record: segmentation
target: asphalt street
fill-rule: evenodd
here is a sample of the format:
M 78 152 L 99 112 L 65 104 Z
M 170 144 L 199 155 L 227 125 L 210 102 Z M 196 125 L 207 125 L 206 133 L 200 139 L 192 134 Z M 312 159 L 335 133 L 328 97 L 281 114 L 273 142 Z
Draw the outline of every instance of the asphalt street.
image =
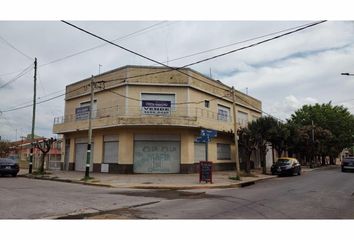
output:
M 205 193 L 207 198 L 192 200 L 182 200 L 162 201 L 153 205 L 136 208 L 141 212 L 140 217 L 146 218 L 169 219 L 276 219 L 354 219 L 354 173 L 341 173 L 339 167 L 335 169 L 321 169 L 298 176 L 286 177 L 280 177 L 255 184 L 246 188 L 236 189 L 209 190 Z
M 354 173 L 342 173 L 339 168 L 331 169 L 319 169 L 299 176 L 281 177 L 260 182 L 244 188 L 229 189 L 187 190 L 182 191 L 166 190 L 150 190 L 122 189 L 90 186 L 68 183 L 20 178 L 14 178 L 4 177 L 0 178 L 0 219 L 70 218 L 137 219 L 354 219 Z

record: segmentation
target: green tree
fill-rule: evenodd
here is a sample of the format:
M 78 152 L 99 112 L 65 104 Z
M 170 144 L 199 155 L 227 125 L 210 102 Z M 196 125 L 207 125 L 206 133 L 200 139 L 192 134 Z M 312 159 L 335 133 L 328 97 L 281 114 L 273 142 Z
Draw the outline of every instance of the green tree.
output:
M 245 171 L 246 173 L 250 173 L 250 159 L 253 151 L 256 150 L 257 146 L 257 143 L 255 138 L 251 131 L 247 128 L 243 127 L 237 131 L 237 134 L 239 138 L 238 142 L 240 146 L 244 149 L 246 157 L 245 162 Z
M 276 121 L 272 124 L 275 125 L 270 129 L 269 133 L 269 137 L 268 139 L 270 143 L 271 141 L 272 147 L 276 150 L 278 157 L 282 156 L 283 152 L 287 151 L 290 140 L 291 129 L 288 125 L 274 119 Z
M 330 103 L 325 104 L 305 105 L 300 109 L 298 110 L 290 117 L 292 118 L 288 121 L 292 124 L 299 126 L 307 126 L 312 129 L 312 121 L 315 126 L 327 130 L 331 132 L 331 136 L 329 136 L 324 145 L 327 149 L 326 154 L 331 158 L 331 164 L 334 164 L 334 160 L 344 148 L 352 146 L 354 139 L 354 117 L 348 110 L 348 109 L 342 106 L 334 106 Z M 320 138 L 320 136 L 316 136 L 315 132 L 315 139 Z M 317 149 L 312 149 L 313 152 Z
M 274 118 L 270 116 L 263 116 L 248 124 L 248 128 L 249 128 L 251 133 L 254 137 L 258 148 L 260 152 L 260 154 L 262 165 L 263 172 L 265 175 L 266 171 L 266 161 L 267 147 L 269 142 L 270 142 L 272 134 L 275 134 L 276 130 L 275 130 L 278 124 L 278 121 Z

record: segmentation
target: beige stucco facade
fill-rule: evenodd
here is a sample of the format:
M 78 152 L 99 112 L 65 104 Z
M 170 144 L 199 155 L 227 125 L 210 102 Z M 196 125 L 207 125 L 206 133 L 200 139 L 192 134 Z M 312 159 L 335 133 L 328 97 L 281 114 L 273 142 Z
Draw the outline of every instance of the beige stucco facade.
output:
M 218 135 L 208 143 L 208 160 L 213 162 L 217 169 L 232 169 L 235 164 L 235 147 L 233 141 L 233 105 L 231 88 L 218 81 L 209 78 L 191 69 L 180 69 L 183 73 L 160 67 L 125 66 L 100 75 L 95 77 L 95 91 L 94 96 L 95 104 L 92 122 L 93 136 L 93 171 L 104 171 L 121 173 L 126 172 L 139 172 L 144 171 L 146 164 L 156 165 L 152 172 L 160 167 L 163 172 L 169 172 L 166 166 L 169 165 L 173 172 L 194 172 L 196 168 L 196 157 L 202 153 L 200 149 L 195 147 L 195 140 L 200 134 L 200 129 L 207 129 L 216 130 Z M 66 92 L 64 116 L 54 119 L 53 133 L 63 134 L 66 141 L 67 158 L 69 162 L 64 165 L 77 170 L 78 158 L 82 157 L 82 139 L 87 139 L 88 131 L 88 120 L 78 116 L 78 109 L 87 105 L 90 100 L 90 79 L 86 79 L 67 86 Z M 261 116 L 261 102 L 236 90 L 236 119 L 239 111 L 250 121 Z M 145 104 L 158 104 L 167 102 L 171 104 L 166 113 L 147 113 L 144 109 Z M 165 161 L 178 161 L 178 166 L 173 162 L 169 162 L 164 168 L 160 166 Z M 148 149 L 155 149 L 156 153 Z M 238 126 L 245 123 L 239 122 Z M 105 163 L 109 158 L 109 163 Z

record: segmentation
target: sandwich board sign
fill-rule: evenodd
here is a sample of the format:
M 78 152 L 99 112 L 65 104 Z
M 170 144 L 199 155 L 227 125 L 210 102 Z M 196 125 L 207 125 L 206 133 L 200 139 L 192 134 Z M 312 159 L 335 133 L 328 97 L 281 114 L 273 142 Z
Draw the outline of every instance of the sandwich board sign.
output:
M 212 183 L 212 162 L 208 161 L 208 142 L 213 138 L 217 137 L 217 130 L 201 129 L 200 136 L 197 137 L 195 141 L 198 143 L 205 143 L 205 151 L 206 161 L 200 161 L 199 164 L 199 183 L 204 182 L 208 183 L 208 182 Z
M 204 182 L 208 183 L 208 182 L 212 183 L 212 162 L 204 161 L 200 161 L 199 166 L 199 183 Z

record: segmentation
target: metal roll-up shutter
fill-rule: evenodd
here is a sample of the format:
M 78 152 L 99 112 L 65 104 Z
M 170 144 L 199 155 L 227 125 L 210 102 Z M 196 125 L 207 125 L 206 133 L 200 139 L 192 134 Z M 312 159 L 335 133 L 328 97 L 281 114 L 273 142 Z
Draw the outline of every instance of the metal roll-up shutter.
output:
M 118 163 L 118 157 L 119 147 L 118 136 L 114 135 L 110 135 L 108 136 L 104 136 L 104 157 L 103 162 L 106 163 Z
M 75 148 L 75 170 L 78 171 L 85 171 L 86 169 L 87 148 L 87 139 L 83 139 L 79 138 L 81 139 L 76 139 Z M 90 171 L 92 171 L 93 167 L 93 153 L 94 145 L 92 142 L 91 147 L 91 158 Z
M 134 173 L 180 173 L 180 137 L 177 135 L 150 135 L 136 135 L 134 141 Z

